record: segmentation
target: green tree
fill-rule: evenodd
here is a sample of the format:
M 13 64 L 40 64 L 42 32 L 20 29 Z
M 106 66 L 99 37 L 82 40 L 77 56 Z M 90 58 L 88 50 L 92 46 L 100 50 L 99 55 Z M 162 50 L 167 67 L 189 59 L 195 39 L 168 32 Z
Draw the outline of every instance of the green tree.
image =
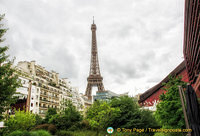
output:
M 13 63 L 13 61 L 11 61 L 7 58 L 10 56 L 6 55 L 6 50 L 7 52 L 8 48 L 7 46 L 0 46 L 0 95 L 0 119 L 2 119 L 3 118 L 2 113 L 6 111 L 5 110 L 9 108 L 10 104 L 13 103 L 14 97 L 13 99 L 13 94 L 15 94 L 16 90 L 16 88 L 20 87 L 20 80 L 19 82 L 18 77 L 15 73 L 14 75 L 15 71 L 12 67 L 11 69 L 11 67 Z M 0 24 L 0 43 L 1 43 L 5 40 L 3 37 L 7 30 L 8 29 L 3 28 L 3 24 Z M 0 15 L 0 23 L 4 17 L 4 15 Z
M 115 117 L 111 117 L 110 120 L 112 122 L 111 126 L 114 128 L 155 128 L 159 127 L 152 112 L 148 110 L 146 110 L 140 109 L 138 104 L 136 100 L 132 98 L 127 96 L 122 96 L 124 97 L 115 98 L 111 100 L 111 106 L 116 108 L 119 107 L 120 109 L 120 115 Z
M 41 117 L 41 115 L 40 117 L 37 113 L 35 116 L 36 122 L 36 126 L 42 124 L 43 123 L 43 119 Z
M 152 112 L 148 110 L 146 110 L 140 109 L 138 104 L 136 100 L 132 98 L 127 96 L 122 96 L 124 97 L 114 98 L 107 102 L 108 101 L 97 101 L 90 107 L 86 113 L 86 118 L 89 122 L 90 126 L 94 129 L 98 131 L 104 129 L 105 129 L 110 126 L 114 128 L 114 129 L 121 128 L 133 129 L 134 128 L 157 128 L 159 127 Z M 145 134 L 139 134 L 141 133 L 135 134 L 134 132 L 134 135 L 146 135 L 150 136 L 154 134 L 153 133 Z
M 118 117 L 118 116 L 120 112 L 120 110 L 117 106 L 115 109 L 113 106 L 112 108 L 110 103 L 105 101 L 95 101 L 93 105 L 89 108 L 86 114 L 87 114 L 87 119 L 89 122 L 90 126 L 94 129 L 104 129 L 111 125 L 112 124 L 111 119 L 112 118 Z
M 179 93 L 179 89 L 178 87 L 179 85 L 183 87 L 184 88 L 186 87 L 186 83 L 182 81 L 181 82 L 181 77 L 176 77 L 178 78 L 172 77 L 170 75 L 169 79 L 170 78 L 169 82 L 165 83 L 165 88 L 162 88 L 167 91 L 165 94 L 160 95 L 160 100 L 161 102 L 157 105 L 157 109 L 155 113 L 156 117 L 156 118 L 163 128 L 183 128 L 181 129 L 185 128 L 185 125 L 183 112 L 180 98 Z
M 119 107 L 121 112 L 120 111 L 120 116 L 116 118 L 113 118 L 111 119 L 113 123 L 113 127 L 115 128 L 119 127 L 128 128 L 138 127 L 137 123 L 139 122 L 140 118 L 140 113 L 138 104 L 134 101 L 135 100 L 129 97 L 121 97 L 119 98 L 115 98 L 111 100 L 111 103 L 112 107 Z
M 18 110 L 20 111 L 15 111 L 15 115 L 14 116 L 10 116 L 6 122 L 5 123 L 6 126 L 8 127 L 9 131 L 22 130 L 31 130 L 36 124 L 36 122 L 35 115 L 29 112 L 22 111 Z
M 52 117 L 49 121 L 49 123 L 51 123 L 55 125 L 56 125 L 57 129 L 64 130 L 70 129 L 70 128 L 74 127 L 76 129 L 78 128 L 75 126 L 79 125 L 79 124 L 82 119 L 82 117 L 80 113 L 72 103 L 71 101 L 66 101 L 65 105 L 65 109 L 60 113 L 53 116 Z
M 49 121 L 52 117 L 53 116 L 57 114 L 56 108 L 48 108 L 48 112 L 47 110 L 44 121 L 46 123 L 50 122 Z

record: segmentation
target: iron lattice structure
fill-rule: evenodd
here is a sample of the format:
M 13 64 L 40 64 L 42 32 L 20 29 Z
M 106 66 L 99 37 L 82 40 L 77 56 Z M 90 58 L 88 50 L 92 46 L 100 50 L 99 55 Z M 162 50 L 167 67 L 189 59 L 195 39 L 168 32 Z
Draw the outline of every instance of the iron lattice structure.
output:
M 97 30 L 96 23 L 95 25 L 93 20 L 93 24 L 91 26 L 92 36 L 92 40 L 91 55 L 91 59 L 90 68 L 89 77 L 87 79 L 87 83 L 88 81 L 85 94 L 88 98 L 90 101 L 92 98 L 92 88 L 93 86 L 97 86 L 98 90 L 98 92 L 106 91 L 104 90 L 103 81 L 102 83 L 103 79 L 103 78 L 100 73 L 100 70 L 98 58 L 97 44 L 96 39 L 96 28 Z

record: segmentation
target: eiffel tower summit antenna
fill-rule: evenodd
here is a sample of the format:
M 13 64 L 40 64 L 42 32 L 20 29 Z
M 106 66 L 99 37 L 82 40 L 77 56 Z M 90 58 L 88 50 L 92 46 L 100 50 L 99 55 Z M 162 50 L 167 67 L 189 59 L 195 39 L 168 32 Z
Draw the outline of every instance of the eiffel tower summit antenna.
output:
M 91 56 L 90 68 L 89 77 L 87 79 L 87 85 L 86 89 L 85 96 L 87 96 L 90 101 L 92 98 L 92 88 L 93 86 L 97 86 L 98 90 L 98 92 L 100 92 L 105 91 L 103 83 L 103 78 L 100 73 L 100 70 L 98 58 L 97 44 L 96 39 L 96 30 L 97 28 L 95 23 L 94 22 L 94 15 L 93 18 L 93 24 L 91 26 L 92 35 L 92 39 Z

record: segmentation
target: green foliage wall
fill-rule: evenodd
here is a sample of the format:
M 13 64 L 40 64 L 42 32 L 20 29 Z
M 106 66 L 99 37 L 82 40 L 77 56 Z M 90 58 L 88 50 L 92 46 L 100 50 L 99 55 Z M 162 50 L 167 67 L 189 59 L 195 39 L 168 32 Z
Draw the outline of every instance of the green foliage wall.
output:
M 51 120 L 50 118 L 49 123 L 51 123 L 55 125 L 56 125 L 57 129 L 64 130 L 70 129 L 71 128 L 78 129 L 78 126 L 80 122 L 82 119 L 82 117 L 79 111 L 77 111 L 77 110 L 73 105 L 71 101 L 67 101 L 65 104 L 65 108 L 66 107 L 62 112 L 51 117 Z
M 120 108 L 116 107 L 117 108 L 111 107 L 111 104 L 105 101 L 97 101 L 88 109 L 87 114 L 87 118 L 92 128 L 97 129 L 101 129 L 105 128 L 113 123 L 111 123 L 112 120 L 110 119 L 115 118 L 118 116 L 119 116 L 120 112 Z
M 184 114 L 183 113 L 181 102 L 179 94 L 179 90 L 178 86 L 181 85 L 179 86 L 185 87 L 186 85 L 187 84 L 182 81 L 181 82 L 181 77 L 173 78 L 175 77 L 168 77 L 170 78 L 169 82 L 164 84 L 165 86 L 166 94 L 162 94 L 160 97 L 160 101 L 162 101 L 157 105 L 157 109 L 155 114 L 156 116 L 157 121 L 161 124 L 163 128 L 174 128 L 172 129 L 179 128 L 185 128 Z
M 6 122 L 5 121 L 5 126 L 7 126 L 8 127 L 9 131 L 22 130 L 30 130 L 35 126 L 36 122 L 35 115 L 29 112 L 21 111 L 15 111 L 15 115 L 14 116 L 10 116 Z
M 7 135 L 8 136 L 51 136 L 51 134 L 48 134 L 50 133 L 44 130 L 32 131 L 30 132 L 26 131 L 22 131 L 18 130 L 16 131 L 15 131 Z
M 159 127 L 152 112 L 151 111 L 139 109 L 139 107 L 137 103 L 133 98 L 127 97 L 118 97 L 120 98 L 115 98 L 108 102 L 102 101 L 97 101 L 91 106 L 87 112 L 87 120 L 89 120 L 90 125 L 94 128 L 105 129 L 110 126 L 114 128 L 114 129 L 119 128 L 155 128 Z
M 57 114 L 57 112 L 55 108 L 48 108 L 48 110 L 45 116 L 44 122 L 46 123 L 50 122 L 49 121 L 52 117 L 53 116 Z

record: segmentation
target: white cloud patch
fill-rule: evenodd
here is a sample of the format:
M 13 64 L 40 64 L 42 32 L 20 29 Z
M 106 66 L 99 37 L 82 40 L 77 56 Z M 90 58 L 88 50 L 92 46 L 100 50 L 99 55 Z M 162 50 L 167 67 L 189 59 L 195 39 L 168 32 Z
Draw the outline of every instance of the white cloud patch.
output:
M 0 5 L 0 13 L 6 13 L 5 21 L 9 30 L 6 35 L 6 40 L 5 44 L 9 44 L 11 57 L 15 56 L 17 61 L 34 60 L 39 64 L 45 67 L 49 70 L 55 70 L 60 73 L 61 77 L 67 77 L 71 80 L 73 85 L 80 87 L 80 92 L 84 93 L 86 86 L 86 79 L 89 73 L 91 42 L 91 33 L 90 26 L 92 22 L 92 16 L 95 16 L 95 22 L 97 26 L 97 41 L 101 74 L 104 78 L 104 83 L 105 89 L 111 90 L 117 93 L 122 93 L 129 90 L 132 95 L 143 92 L 154 85 L 161 80 L 170 72 L 182 61 L 183 31 L 183 27 L 184 1 L 176 0 L 111 0 L 58 0 L 60 1 L 53 0 L 49 1 L 45 0 L 1 0 Z

